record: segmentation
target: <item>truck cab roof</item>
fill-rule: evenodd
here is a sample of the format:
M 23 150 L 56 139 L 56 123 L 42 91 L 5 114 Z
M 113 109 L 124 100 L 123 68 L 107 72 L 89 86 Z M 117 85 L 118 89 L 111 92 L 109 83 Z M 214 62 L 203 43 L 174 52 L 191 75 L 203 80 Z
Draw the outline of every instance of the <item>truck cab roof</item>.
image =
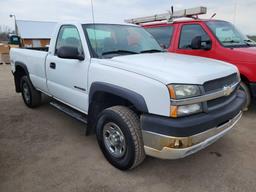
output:
M 82 25 L 97 24 L 95 25 L 99 24 L 103 24 L 116 25 L 123 25 L 132 26 L 136 26 L 138 25 L 122 22 L 95 22 L 80 20 L 74 20 L 72 21 L 62 21 L 58 22 L 58 25 Z

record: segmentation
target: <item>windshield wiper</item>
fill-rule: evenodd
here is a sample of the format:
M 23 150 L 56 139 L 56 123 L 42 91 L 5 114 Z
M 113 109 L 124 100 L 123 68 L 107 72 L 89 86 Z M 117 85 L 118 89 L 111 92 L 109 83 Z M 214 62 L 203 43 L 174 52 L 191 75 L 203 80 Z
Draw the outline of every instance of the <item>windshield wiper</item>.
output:
M 229 41 L 222 41 L 222 43 L 240 43 L 240 41 L 231 40 Z
M 125 50 L 115 50 L 113 51 L 104 52 L 103 51 L 102 56 L 104 55 L 115 54 L 139 54 L 136 52 Z
M 255 46 L 256 44 L 256 42 L 253 41 L 249 39 L 247 39 L 243 41 L 245 42 L 245 43 L 250 46 Z
M 166 51 L 155 49 L 149 49 L 151 50 L 146 50 L 139 52 L 142 53 L 153 53 L 160 52 L 164 52 Z

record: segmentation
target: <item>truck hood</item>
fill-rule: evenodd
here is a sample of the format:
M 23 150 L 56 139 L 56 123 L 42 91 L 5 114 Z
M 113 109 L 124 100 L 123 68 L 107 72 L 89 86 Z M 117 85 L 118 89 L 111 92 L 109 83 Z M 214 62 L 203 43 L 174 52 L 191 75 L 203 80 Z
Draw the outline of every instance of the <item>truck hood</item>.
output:
M 244 64 L 242 63 L 251 64 L 256 64 L 256 47 L 248 47 L 244 48 L 234 48 L 229 52 L 233 53 L 230 55 L 234 55 L 234 57 L 231 56 L 229 60 L 229 62 L 236 64 Z
M 250 47 L 246 48 L 234 48 L 235 52 L 246 53 L 244 54 L 254 55 L 256 58 L 256 47 Z
M 124 56 L 120 56 L 109 59 L 104 60 L 104 64 L 105 64 L 142 75 L 146 76 L 153 79 L 157 80 L 165 84 L 173 83 L 192 84 L 202 84 L 207 81 L 223 77 L 237 72 L 238 71 L 236 67 L 230 64 L 220 61 L 199 57 L 178 54 L 172 53 L 153 53 L 149 54 L 143 54 Z

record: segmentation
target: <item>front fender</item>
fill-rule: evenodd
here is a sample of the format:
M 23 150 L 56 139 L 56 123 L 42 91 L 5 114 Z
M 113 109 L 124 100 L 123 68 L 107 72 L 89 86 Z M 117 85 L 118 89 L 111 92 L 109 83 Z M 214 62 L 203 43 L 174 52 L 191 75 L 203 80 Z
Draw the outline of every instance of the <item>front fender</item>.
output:
M 148 109 L 145 100 L 142 95 L 139 94 L 131 90 L 121 87 L 107 83 L 101 82 L 96 82 L 92 83 L 89 94 L 89 102 L 91 105 L 93 97 L 96 92 L 104 92 L 112 94 L 120 97 L 127 100 L 128 101 L 134 105 L 138 111 L 146 113 L 148 113 Z

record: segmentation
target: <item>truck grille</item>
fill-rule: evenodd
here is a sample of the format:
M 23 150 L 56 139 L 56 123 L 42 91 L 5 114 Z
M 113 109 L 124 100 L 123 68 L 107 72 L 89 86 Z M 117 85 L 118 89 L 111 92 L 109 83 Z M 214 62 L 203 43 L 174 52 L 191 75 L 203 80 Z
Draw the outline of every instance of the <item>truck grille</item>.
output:
M 206 95 L 208 93 L 215 92 L 224 88 L 224 86 L 230 86 L 235 84 L 239 82 L 239 79 L 236 73 L 235 73 L 228 76 L 210 81 L 209 81 L 203 84 Z M 209 111 L 214 110 L 218 108 L 222 107 L 229 104 L 231 102 L 236 98 L 236 89 L 232 94 L 228 96 L 224 96 L 213 100 L 207 101 L 207 106 Z
M 213 100 L 207 101 L 208 110 L 210 110 L 208 111 L 214 110 L 220 107 L 227 105 L 235 99 L 237 95 L 236 91 L 235 91 L 229 96 L 225 97 L 221 97 Z
M 228 76 L 221 78 L 210 81 L 204 83 L 204 89 L 206 93 L 208 93 L 223 89 L 224 86 L 229 86 L 239 82 L 239 81 L 238 77 L 236 73 L 232 74 Z

